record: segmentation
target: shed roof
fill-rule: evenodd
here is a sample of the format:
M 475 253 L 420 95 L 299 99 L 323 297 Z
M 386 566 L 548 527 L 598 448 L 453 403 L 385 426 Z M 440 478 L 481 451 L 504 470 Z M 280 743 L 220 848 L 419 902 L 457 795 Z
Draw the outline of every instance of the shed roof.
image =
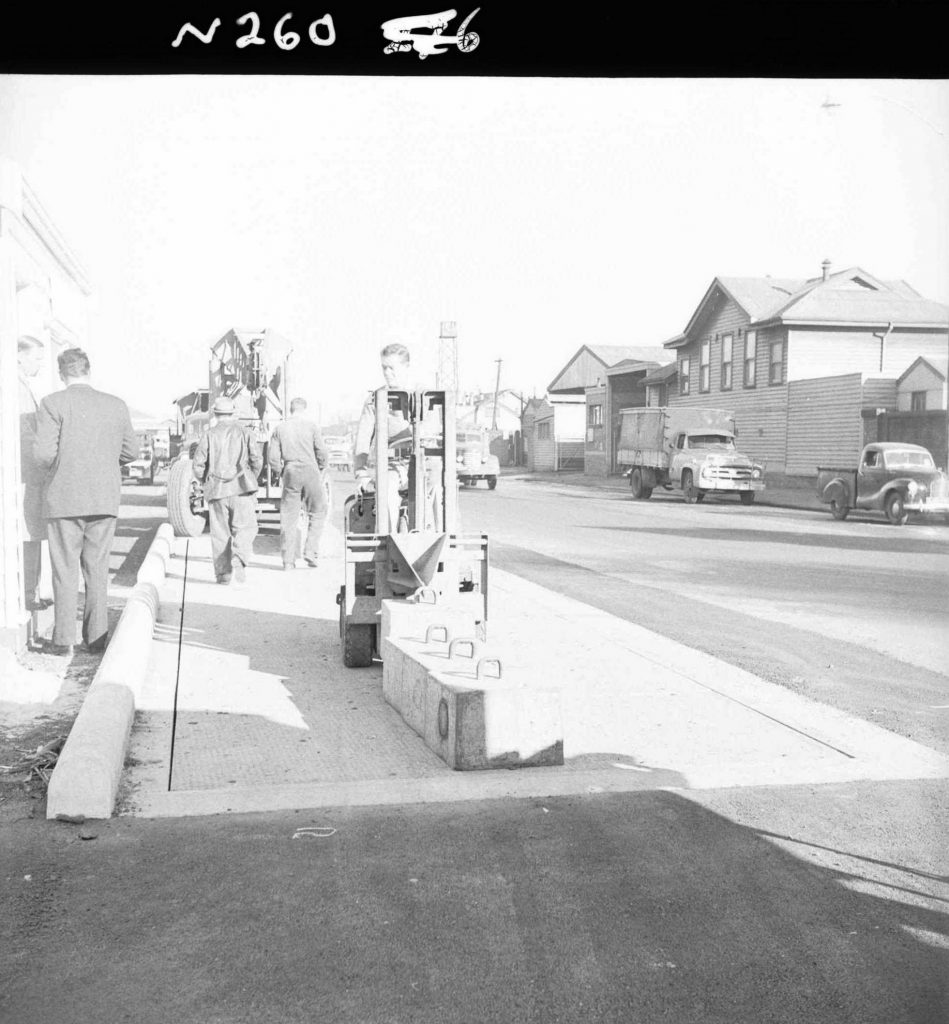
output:
M 605 370 L 624 360 L 651 361 L 659 363 L 668 361 L 670 355 L 660 346 L 638 346 L 582 345 L 555 377 L 547 389 L 549 393 L 582 393 L 586 387 L 595 385 L 598 376 L 602 376 Z
M 644 379 L 643 384 L 659 384 L 672 379 L 677 375 L 678 369 L 676 362 L 672 362 L 650 371 Z
M 949 370 L 949 360 L 945 359 L 940 360 L 920 356 L 915 359 L 900 376 L 897 382 L 900 383 L 918 366 L 925 365 L 933 372 L 935 376 L 944 381 L 947 379 L 947 370 Z

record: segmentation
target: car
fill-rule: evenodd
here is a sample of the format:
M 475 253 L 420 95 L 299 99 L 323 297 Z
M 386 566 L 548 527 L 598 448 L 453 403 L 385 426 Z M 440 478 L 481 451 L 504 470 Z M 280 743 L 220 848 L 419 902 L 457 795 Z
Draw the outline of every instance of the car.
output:
M 485 436 L 477 431 L 463 431 L 456 434 L 456 477 L 463 486 L 474 486 L 481 480 L 485 481 L 489 489 L 495 490 L 500 472 L 499 458 L 489 452 Z
M 930 452 L 922 446 L 901 442 L 877 442 L 866 445 L 856 468 L 818 467 L 818 499 L 829 505 L 835 519 L 844 520 L 851 510 L 881 511 L 893 525 L 904 525 L 911 513 L 929 516 L 949 514 L 949 477 L 937 468 Z
M 135 481 L 139 483 L 154 484 L 155 476 L 160 464 L 159 457 L 150 444 L 144 444 L 141 449 L 139 459 L 133 461 L 122 467 L 122 475 L 131 481 Z
M 327 467 L 348 473 L 352 471 L 353 461 L 352 443 L 349 439 L 343 436 L 328 435 L 323 438 L 323 443 L 327 453 Z

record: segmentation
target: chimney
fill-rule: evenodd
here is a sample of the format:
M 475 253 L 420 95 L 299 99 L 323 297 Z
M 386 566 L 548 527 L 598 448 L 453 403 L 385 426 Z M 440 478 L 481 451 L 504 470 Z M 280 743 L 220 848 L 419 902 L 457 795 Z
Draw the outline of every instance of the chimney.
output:
M 830 272 L 831 262 L 829 259 L 825 259 L 821 264 L 822 272 L 822 280 L 827 282 Z

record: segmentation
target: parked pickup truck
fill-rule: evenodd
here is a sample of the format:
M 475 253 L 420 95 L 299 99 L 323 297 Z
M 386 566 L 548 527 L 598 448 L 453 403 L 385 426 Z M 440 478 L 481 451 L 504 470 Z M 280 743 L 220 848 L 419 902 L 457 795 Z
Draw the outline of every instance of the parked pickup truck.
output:
M 910 512 L 929 514 L 949 514 L 949 481 L 944 473 L 936 467 L 932 456 L 926 448 L 917 445 L 899 442 L 879 442 L 866 445 L 861 455 L 858 468 L 841 468 L 818 467 L 817 493 L 820 500 L 828 504 L 835 519 L 844 520 L 852 509 L 882 511 L 894 525 L 904 525 Z
M 657 485 L 669 490 L 680 487 L 687 503 L 701 502 L 707 493 L 737 493 L 743 505 L 753 503 L 755 494 L 764 489 L 764 465 L 739 452 L 736 446 L 734 414 L 729 411 L 696 407 L 648 407 L 621 410 L 621 424 L 617 458 L 629 478 L 634 499 L 648 499 Z

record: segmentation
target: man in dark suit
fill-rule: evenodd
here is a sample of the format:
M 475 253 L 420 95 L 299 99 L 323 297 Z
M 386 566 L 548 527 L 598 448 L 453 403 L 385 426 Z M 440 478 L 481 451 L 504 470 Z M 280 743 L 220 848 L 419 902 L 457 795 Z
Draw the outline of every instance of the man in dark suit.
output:
M 138 450 L 128 408 L 121 399 L 90 387 L 90 360 L 80 348 L 70 348 L 58 356 L 59 373 L 66 388 L 43 399 L 38 409 L 34 453 L 35 461 L 47 471 L 44 492 L 44 506 L 52 571 L 55 618 L 51 652 L 58 655 L 70 655 L 75 638 L 79 567 L 86 587 L 81 638 L 89 651 L 103 651 L 108 637 L 108 562 L 120 504 L 121 488 L 120 466 L 137 458 Z

